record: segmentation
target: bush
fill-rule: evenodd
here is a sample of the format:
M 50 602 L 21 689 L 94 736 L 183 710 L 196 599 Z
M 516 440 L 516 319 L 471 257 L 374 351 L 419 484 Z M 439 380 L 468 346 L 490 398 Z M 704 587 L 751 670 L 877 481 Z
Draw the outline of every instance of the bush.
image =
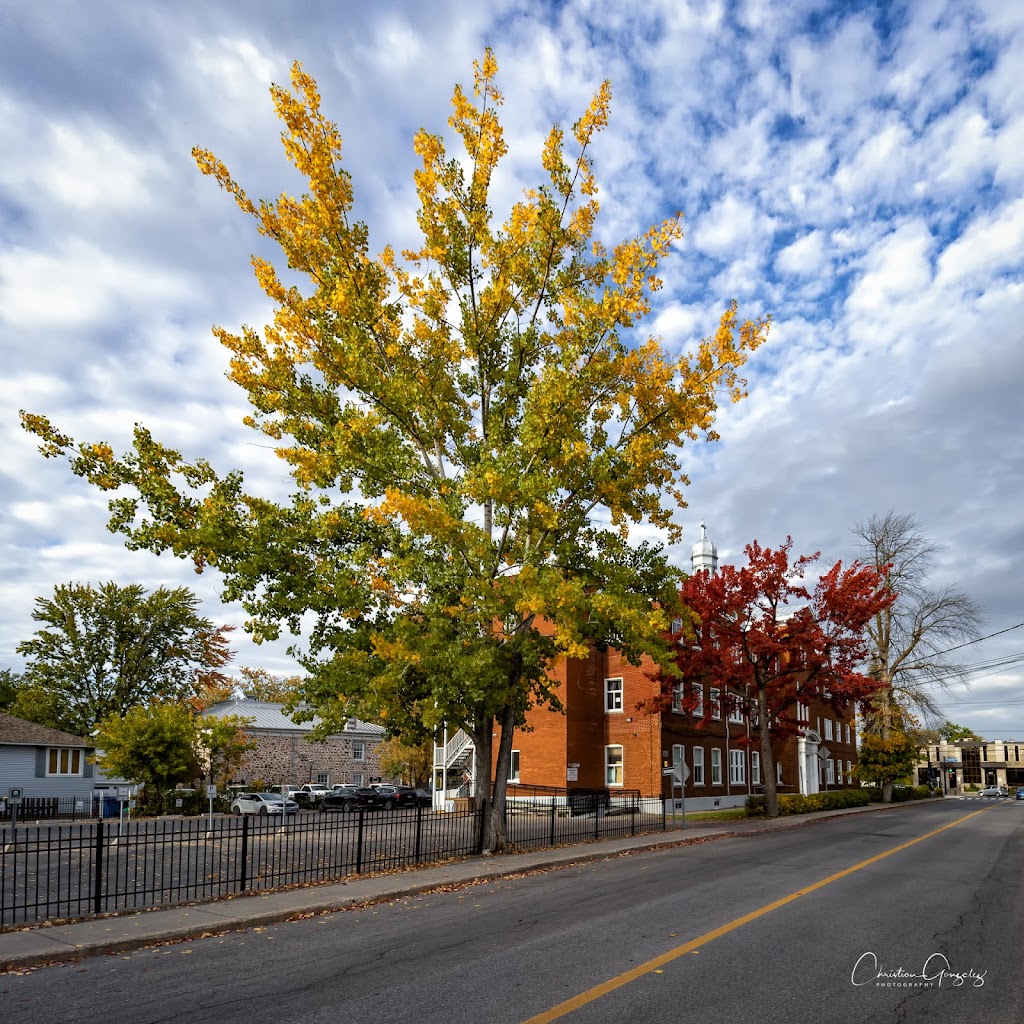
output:
M 807 795 L 795 794 L 780 795 L 778 799 L 780 816 L 808 813 L 867 805 L 871 799 L 867 789 L 848 789 Z M 765 816 L 767 800 L 763 795 L 747 797 L 746 808 L 748 816 Z

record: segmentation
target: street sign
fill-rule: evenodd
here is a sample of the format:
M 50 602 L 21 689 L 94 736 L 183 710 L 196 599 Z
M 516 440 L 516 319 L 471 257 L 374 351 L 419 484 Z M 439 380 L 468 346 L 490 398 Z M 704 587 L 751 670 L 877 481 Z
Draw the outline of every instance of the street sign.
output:
M 23 798 L 23 789 L 19 787 L 13 787 L 9 789 L 8 797 L 10 803 L 16 805 L 21 803 Z
M 212 798 L 217 796 L 217 786 L 214 784 L 206 786 L 206 794 L 208 798 Z
M 825 760 L 831 757 L 831 752 L 826 746 L 820 746 L 818 752 L 818 759 Z
M 690 770 L 684 761 L 670 767 L 664 768 L 662 774 L 673 778 L 675 784 L 682 786 L 690 775 Z

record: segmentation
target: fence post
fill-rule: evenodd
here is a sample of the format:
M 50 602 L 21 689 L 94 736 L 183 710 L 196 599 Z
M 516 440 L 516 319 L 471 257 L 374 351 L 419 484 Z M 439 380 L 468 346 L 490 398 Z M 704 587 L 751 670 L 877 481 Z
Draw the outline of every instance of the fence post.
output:
M 636 836 L 636 821 L 637 817 L 640 812 L 640 803 L 641 797 L 638 796 L 634 798 L 631 816 L 631 835 Z
M 423 808 L 417 799 L 417 806 L 415 842 L 415 850 L 414 857 L 415 863 L 419 863 L 421 856 L 421 844 L 422 824 Z
M 96 824 L 96 834 L 94 864 L 94 876 L 93 907 L 94 913 L 98 914 L 102 912 L 103 884 L 102 886 L 104 857 L 104 825 L 101 818 Z
M 239 876 L 239 892 L 243 892 L 247 889 L 248 875 L 248 865 L 247 861 L 248 855 L 249 815 L 242 815 L 241 862 Z
M 356 869 L 356 874 L 361 873 L 362 867 L 363 834 L 364 824 L 364 818 L 365 812 L 361 807 L 359 810 L 359 817 L 357 829 Z
M 555 843 L 556 805 L 556 798 L 553 794 L 551 798 L 550 833 L 550 838 L 549 845 L 553 847 Z
M 662 830 L 665 831 L 667 830 L 666 799 L 663 793 L 661 797 L 662 811 Z M 673 798 L 673 804 L 674 802 L 674 796 Z

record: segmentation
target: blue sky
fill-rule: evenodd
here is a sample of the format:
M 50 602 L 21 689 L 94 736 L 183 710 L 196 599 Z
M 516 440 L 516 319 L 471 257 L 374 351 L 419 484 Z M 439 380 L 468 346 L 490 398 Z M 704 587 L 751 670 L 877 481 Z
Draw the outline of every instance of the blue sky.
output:
M 209 327 L 265 323 L 268 311 L 247 263 L 259 243 L 252 226 L 196 169 L 189 152 L 197 144 L 216 151 L 254 196 L 292 188 L 267 90 L 298 58 L 319 81 L 325 110 L 340 125 L 361 214 L 375 250 L 415 238 L 412 135 L 421 126 L 445 132 L 449 97 L 488 44 L 498 58 L 510 154 L 495 184 L 499 211 L 539 178 L 540 144 L 553 119 L 571 125 L 605 77 L 613 82 L 612 121 L 594 152 L 603 208 L 598 231 L 608 241 L 634 234 L 677 209 L 685 213 L 686 236 L 664 268 L 665 285 L 648 325 L 675 349 L 712 331 L 723 305 L 735 296 L 745 316 L 773 313 L 772 338 L 749 364 L 750 398 L 721 410 L 718 445 L 688 448 L 687 541 L 674 553 L 683 568 L 703 518 L 724 562 L 738 559 L 748 540 L 776 545 L 792 534 L 796 550 L 845 559 L 855 553 L 852 525 L 887 509 L 914 513 L 941 550 L 934 581 L 959 585 L 984 607 L 986 634 L 1024 623 L 1020 582 L 1024 569 L 1022 402 L 1024 387 L 1024 7 L 999 0 L 975 3 L 656 2 L 635 6 L 581 0 L 553 3 L 228 4 L 134 5 L 51 3 L 6 5 L 0 17 L 0 365 L 5 384 L 0 411 L 0 666 L 20 667 L 14 647 L 32 633 L 31 602 L 65 580 L 184 584 L 197 588 L 212 619 L 242 625 L 242 610 L 219 605 L 217 582 L 169 559 L 129 552 L 105 529 L 104 501 L 57 462 L 44 462 L 16 422 L 19 407 L 45 413 L 74 436 L 125 443 L 136 420 L 184 452 L 245 469 L 252 486 L 278 493 L 286 482 L 282 467 L 242 426 L 244 399 L 224 378 L 227 361 Z M 971 690 L 945 696 L 949 717 L 993 738 L 1024 738 L 1023 628 L 964 650 L 972 667 L 1008 659 L 998 671 L 975 669 Z M 237 632 L 238 663 L 291 670 L 282 646 L 255 648 Z

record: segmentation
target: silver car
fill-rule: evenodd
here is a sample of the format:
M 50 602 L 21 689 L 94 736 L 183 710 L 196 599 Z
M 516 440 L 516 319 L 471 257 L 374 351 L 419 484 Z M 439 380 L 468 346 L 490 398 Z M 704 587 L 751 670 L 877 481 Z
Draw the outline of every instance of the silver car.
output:
M 300 806 L 292 799 L 285 800 L 280 793 L 268 792 L 244 792 L 237 795 L 231 803 L 231 812 L 242 815 L 253 814 L 264 816 L 272 814 L 296 814 Z
M 1008 791 L 1006 787 L 998 785 L 993 786 L 989 786 L 979 791 L 979 796 L 984 797 L 1008 797 Z

